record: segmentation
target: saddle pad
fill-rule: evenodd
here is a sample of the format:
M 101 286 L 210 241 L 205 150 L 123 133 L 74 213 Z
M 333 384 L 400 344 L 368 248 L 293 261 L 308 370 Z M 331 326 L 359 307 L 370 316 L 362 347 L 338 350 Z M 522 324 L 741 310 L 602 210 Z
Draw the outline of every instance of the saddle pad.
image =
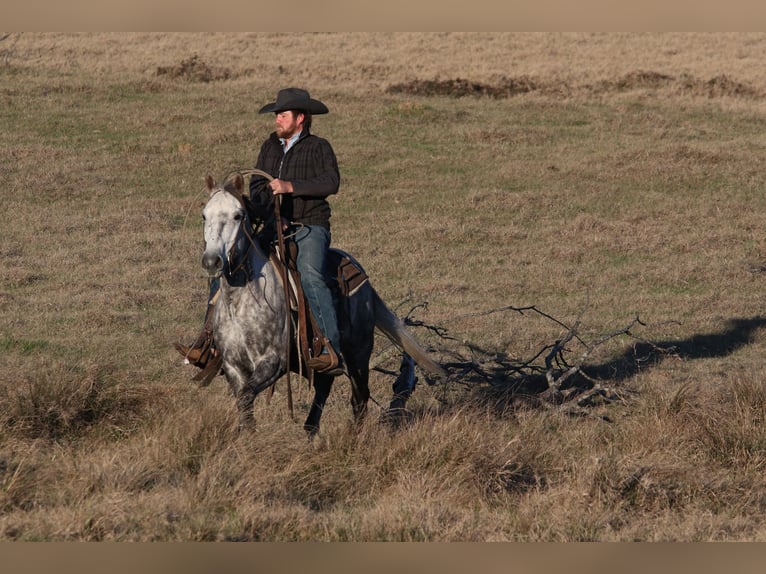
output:
M 328 268 L 336 270 L 336 278 L 342 295 L 346 297 L 353 295 L 356 290 L 370 279 L 359 263 L 346 253 L 336 249 L 329 249 Z

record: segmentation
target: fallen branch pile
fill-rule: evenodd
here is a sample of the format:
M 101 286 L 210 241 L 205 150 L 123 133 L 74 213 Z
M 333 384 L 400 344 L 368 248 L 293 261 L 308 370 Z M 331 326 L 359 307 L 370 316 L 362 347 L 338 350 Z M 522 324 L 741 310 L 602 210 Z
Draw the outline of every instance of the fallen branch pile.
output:
M 598 380 L 588 374 L 588 361 L 595 350 L 616 338 L 627 337 L 646 343 L 632 334 L 636 326 L 646 326 L 637 315 L 624 326 L 589 340 L 582 333 L 582 313 L 571 326 L 533 306 L 519 307 L 509 306 L 491 309 L 454 318 L 449 322 L 504 313 L 516 313 L 522 315 L 537 315 L 554 324 L 561 332 L 553 342 L 545 342 L 531 357 L 524 359 L 512 357 L 508 353 L 485 349 L 471 342 L 454 336 L 443 326 L 427 323 L 414 317 L 417 311 L 425 309 L 427 303 L 419 303 L 410 308 L 404 318 L 404 323 L 414 330 L 428 333 L 420 338 L 432 340 L 430 351 L 442 358 L 440 363 L 450 373 L 447 380 L 437 379 L 426 373 L 422 373 L 428 385 L 451 383 L 473 387 L 481 386 L 496 395 L 502 395 L 511 400 L 518 399 L 546 406 L 573 405 L 584 407 L 622 399 L 624 394 L 610 387 L 608 380 Z M 409 392 L 415 387 L 410 364 L 404 358 L 398 371 L 383 366 L 396 355 L 396 350 L 388 345 L 375 356 L 371 366 L 377 371 L 398 377 L 397 382 L 409 376 Z

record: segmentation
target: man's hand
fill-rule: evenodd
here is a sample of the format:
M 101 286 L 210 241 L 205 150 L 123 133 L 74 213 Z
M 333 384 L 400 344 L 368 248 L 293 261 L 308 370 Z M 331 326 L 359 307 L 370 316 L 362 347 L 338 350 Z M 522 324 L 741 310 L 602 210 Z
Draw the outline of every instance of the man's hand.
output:
M 274 178 L 269 184 L 272 190 L 274 195 L 283 194 L 293 194 L 293 187 L 291 182 Z

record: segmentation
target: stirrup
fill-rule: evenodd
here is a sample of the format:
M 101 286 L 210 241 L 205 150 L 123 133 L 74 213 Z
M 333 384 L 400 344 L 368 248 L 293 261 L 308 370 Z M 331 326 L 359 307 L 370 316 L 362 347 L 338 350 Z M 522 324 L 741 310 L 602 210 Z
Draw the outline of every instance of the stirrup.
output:
M 324 347 L 328 353 L 322 353 L 311 358 L 306 362 L 307 366 L 318 373 L 323 374 L 339 375 L 344 373 L 341 357 L 335 351 L 333 347 L 326 338 L 324 342 Z
M 213 338 L 206 333 L 202 333 L 192 345 L 188 346 L 177 343 L 174 344 L 175 348 L 184 358 L 184 362 L 195 366 L 201 369 L 205 368 L 211 356 L 215 356 L 216 352 L 213 343 Z

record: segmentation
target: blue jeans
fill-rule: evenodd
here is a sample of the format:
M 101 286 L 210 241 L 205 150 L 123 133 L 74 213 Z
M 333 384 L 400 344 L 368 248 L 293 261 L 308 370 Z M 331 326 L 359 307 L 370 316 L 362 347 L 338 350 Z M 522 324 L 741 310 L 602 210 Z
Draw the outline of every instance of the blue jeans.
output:
M 331 287 L 333 279 L 327 276 L 325 264 L 331 238 L 330 231 L 324 227 L 313 225 L 306 225 L 289 230 L 296 234 L 290 239 L 298 244 L 298 253 L 296 265 L 301 277 L 301 284 L 308 302 L 320 329 L 329 340 L 336 352 L 340 354 L 340 336 Z

